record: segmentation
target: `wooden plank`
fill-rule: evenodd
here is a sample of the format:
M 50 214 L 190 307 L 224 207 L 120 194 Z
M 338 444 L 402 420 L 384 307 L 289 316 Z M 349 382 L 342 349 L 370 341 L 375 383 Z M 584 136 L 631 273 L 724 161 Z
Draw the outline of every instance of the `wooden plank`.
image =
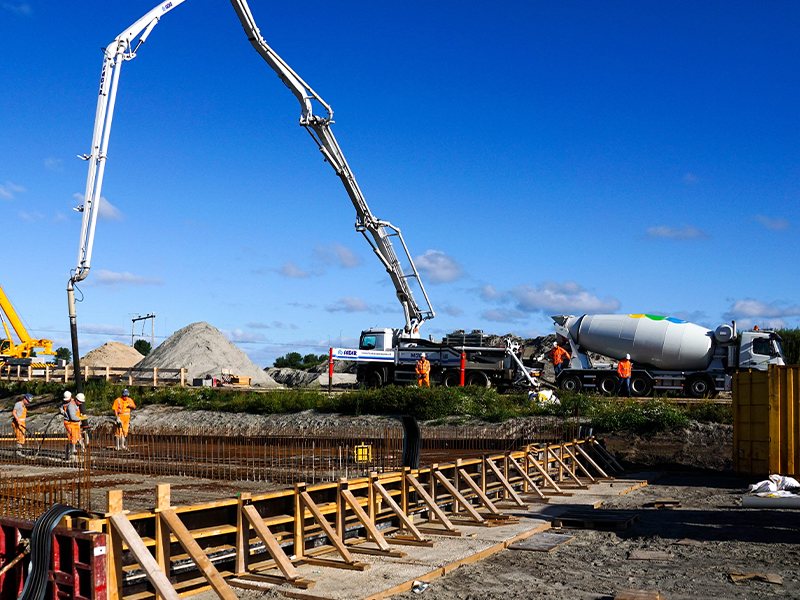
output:
M 406 475 L 406 479 L 423 500 L 428 507 L 435 515 L 447 531 L 453 532 L 457 531 L 455 527 L 434 500 L 427 492 L 419 481 L 409 472 Z M 418 530 L 425 533 L 422 529 Z
M 488 509 L 491 514 L 495 515 L 499 515 L 501 514 L 497 508 L 470 475 L 463 468 L 458 470 L 459 473 L 467 484 L 475 493 L 481 501 L 484 506 Z
M 596 439 L 592 438 L 591 441 L 591 447 L 606 459 L 607 459 L 612 466 L 620 473 L 624 472 L 623 468 L 606 449 L 602 447 Z
M 363 509 L 358 501 L 349 489 L 341 489 L 341 495 L 350 506 L 358 519 L 367 530 L 371 539 L 377 544 L 380 550 L 387 551 L 391 551 L 390 547 L 381 533 Z
M 436 471 L 435 476 L 452 496 L 454 501 L 464 507 L 464 508 L 473 520 L 478 523 L 484 523 L 485 519 L 475 509 L 440 471 Z
M 503 488 L 512 499 L 517 506 L 524 506 L 524 502 L 510 484 L 506 477 L 502 474 L 491 458 L 487 458 L 485 463 L 490 469 L 501 484 Z
M 310 511 L 314 518 L 326 534 L 329 540 L 336 548 L 346 563 L 354 563 L 355 561 L 342 540 L 336 533 L 322 513 L 320 511 L 307 492 L 303 491 L 300 495 L 302 503 L 306 509 Z M 300 518 L 304 518 L 304 513 L 301 513 Z
M 190 556 L 213 589 L 222 600 L 238 600 L 236 595 L 207 556 L 200 547 L 184 524 L 173 510 L 165 510 L 160 513 L 160 518 L 164 520 L 169 528 L 176 536 L 180 544 Z
M 277 540 L 266 525 L 264 525 L 263 520 L 253 505 L 244 505 L 241 510 L 252 525 L 256 533 L 263 543 L 285 577 L 289 580 L 293 580 L 299 578 L 299 573 L 281 547 Z
M 156 590 L 158 595 L 166 600 L 178 600 L 179 596 L 169 581 L 167 576 L 142 542 L 135 530 L 124 514 L 118 514 L 110 515 L 109 520 L 116 531 L 125 541 L 139 564 Z
M 346 562 L 326 559 L 314 558 L 306 556 L 303 560 L 306 564 L 324 567 L 358 571 L 364 571 L 370 568 L 369 564 L 356 561 Z
M 528 487 L 532 488 L 534 494 L 544 501 L 545 497 L 537 485 L 535 484 L 526 471 L 513 457 L 509 456 L 509 462 L 510 466 L 517 470 L 517 471 L 522 477 Z M 527 489 L 524 493 L 530 493 Z M 524 460 L 528 461 L 527 455 Z
M 671 560 L 674 556 L 667 552 L 662 551 L 634 550 L 628 555 L 628 560 Z
M 609 476 L 583 449 L 579 443 L 574 445 L 576 451 L 580 454 L 595 468 L 602 478 L 609 478 Z
M 170 572 L 170 532 L 156 516 L 155 521 L 155 555 L 156 561 L 162 571 L 169 577 Z M 156 487 L 156 505 L 155 512 L 157 513 L 170 508 L 170 484 L 158 484 Z M 157 593 L 156 600 L 165 600 L 161 595 Z
M 565 452 L 572 458 L 573 464 L 578 466 L 585 475 L 590 479 L 591 483 L 596 483 L 597 480 L 578 459 L 576 455 L 568 446 L 564 445 L 563 447 Z
M 559 466 L 560 481 L 561 480 L 563 471 L 566 471 L 569 477 L 575 481 L 580 488 L 588 488 L 577 476 L 574 471 L 574 469 L 570 469 L 562 459 L 554 452 L 552 452 L 552 455 Z M 558 447 L 563 448 L 563 444 Z
M 394 501 L 390 494 L 379 481 L 375 480 L 372 484 L 373 487 L 387 503 L 391 509 L 397 516 L 400 520 L 405 530 L 409 531 L 416 541 L 421 542 L 426 542 L 424 537 L 410 519 L 403 511 L 401 507 Z
M 550 476 L 546 469 L 541 465 L 536 457 L 529 453 L 529 460 L 547 483 L 554 489 L 557 494 L 563 494 L 563 491 L 555 482 Z
M 515 542 L 508 546 L 509 549 L 530 551 L 549 552 L 562 545 L 574 539 L 576 536 L 545 531 L 534 535 L 522 541 Z
M 659 592 L 654 590 L 623 590 L 615 596 L 614 600 L 663 600 L 663 599 Z
M 236 577 L 239 579 L 248 582 L 266 584 L 271 587 L 275 585 L 288 584 L 301 589 L 309 589 L 314 587 L 316 583 L 314 580 L 299 578 L 290 581 L 283 577 L 261 573 L 246 573 Z

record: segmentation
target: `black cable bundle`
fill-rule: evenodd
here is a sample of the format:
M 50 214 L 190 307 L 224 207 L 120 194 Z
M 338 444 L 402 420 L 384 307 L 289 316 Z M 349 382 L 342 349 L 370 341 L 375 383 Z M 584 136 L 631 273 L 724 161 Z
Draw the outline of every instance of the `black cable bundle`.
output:
M 21 594 L 17 600 L 42 600 L 46 590 L 52 545 L 52 533 L 62 518 L 68 515 L 89 516 L 85 511 L 68 506 L 56 503 L 41 516 L 35 523 L 31 536 L 31 544 L 30 549 L 31 555 L 27 577 Z

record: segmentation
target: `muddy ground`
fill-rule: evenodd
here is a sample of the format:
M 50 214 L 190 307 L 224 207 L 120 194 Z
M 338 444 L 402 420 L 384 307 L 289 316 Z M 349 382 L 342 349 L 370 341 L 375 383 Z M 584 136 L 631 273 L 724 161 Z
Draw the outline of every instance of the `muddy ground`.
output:
M 410 592 L 395 597 L 404 599 L 421 598 L 428 600 L 491 600 L 495 599 L 612 600 L 619 591 L 630 589 L 656 590 L 670 600 L 702 600 L 774 598 L 800 598 L 800 511 L 741 509 L 741 490 L 750 480 L 723 474 L 672 472 L 650 485 L 614 499 L 600 507 L 640 511 L 639 521 L 625 531 L 561 530 L 576 536 L 573 540 L 548 553 L 505 550 L 482 561 L 461 567 L 444 577 L 436 580 L 420 595 Z M 775 573 L 782 579 L 782 585 L 751 580 L 740 586 L 733 583 L 729 575 L 731 571 L 747 573 Z M 663 551 L 669 554 L 669 559 L 660 561 L 628 560 L 633 550 Z M 651 507 L 653 501 L 667 497 L 680 499 L 681 509 L 659 510 Z

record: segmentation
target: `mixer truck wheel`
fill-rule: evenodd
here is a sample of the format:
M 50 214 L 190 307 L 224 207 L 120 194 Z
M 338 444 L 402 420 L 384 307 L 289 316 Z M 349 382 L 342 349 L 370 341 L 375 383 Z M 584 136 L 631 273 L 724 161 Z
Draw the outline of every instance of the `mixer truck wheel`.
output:
M 613 375 L 609 375 L 598 379 L 597 386 L 598 391 L 603 395 L 609 396 L 617 393 L 619 383 L 617 377 Z
M 646 376 L 633 376 L 631 380 L 631 392 L 633 396 L 640 397 L 647 397 L 651 395 L 653 388 L 651 381 Z
M 475 371 L 469 375 L 466 381 L 467 385 L 488 388 L 491 386 L 491 382 L 485 372 L 479 371 Z
M 560 383 L 560 388 L 566 391 L 576 392 L 580 392 L 582 388 L 582 384 L 579 376 L 575 375 L 566 375 Z
M 710 380 L 708 377 L 701 375 L 696 375 L 688 378 L 684 388 L 686 394 L 691 397 L 700 399 L 705 397 L 710 396 L 714 393 L 714 389 Z
M 446 373 L 443 379 L 443 385 L 446 387 L 456 387 L 460 386 L 460 373 L 451 371 Z

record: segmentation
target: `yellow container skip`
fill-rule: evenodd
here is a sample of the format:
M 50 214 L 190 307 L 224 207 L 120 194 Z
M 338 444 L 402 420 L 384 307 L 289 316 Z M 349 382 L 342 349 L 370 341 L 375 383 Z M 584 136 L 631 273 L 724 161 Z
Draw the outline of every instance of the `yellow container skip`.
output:
M 741 372 L 734 375 L 732 387 L 734 423 L 733 458 L 734 469 L 737 473 L 759 475 L 779 474 L 797 476 L 800 472 L 800 365 L 788 366 L 770 366 L 768 372 L 755 371 Z

